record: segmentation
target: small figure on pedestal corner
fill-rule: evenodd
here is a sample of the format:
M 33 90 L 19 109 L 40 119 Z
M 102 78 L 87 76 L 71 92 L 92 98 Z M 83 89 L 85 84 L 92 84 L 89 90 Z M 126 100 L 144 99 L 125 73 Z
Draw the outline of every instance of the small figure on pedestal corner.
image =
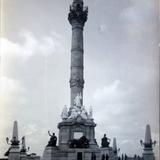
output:
M 57 136 L 56 138 L 55 133 L 52 133 L 52 136 L 49 130 L 48 132 L 49 137 L 50 135 L 50 139 L 48 143 L 47 147 L 56 147 L 57 140 Z
M 63 121 L 64 120 L 68 119 L 68 109 L 66 105 L 65 105 L 62 111 L 61 117 Z
M 102 148 L 109 147 L 110 142 L 111 140 L 105 136 L 107 135 L 105 133 L 104 136 L 101 141 L 101 146 Z

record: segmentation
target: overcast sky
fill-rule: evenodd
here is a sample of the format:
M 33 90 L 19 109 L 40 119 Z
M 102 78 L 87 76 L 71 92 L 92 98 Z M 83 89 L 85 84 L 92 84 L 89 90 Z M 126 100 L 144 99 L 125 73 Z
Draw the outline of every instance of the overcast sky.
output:
M 159 73 L 158 68 L 159 59 L 158 46 L 158 0 L 86 0 L 85 3 L 89 8 L 88 20 L 85 26 L 84 33 L 84 46 L 85 52 L 84 71 L 85 77 L 84 100 L 84 105 L 88 108 L 93 105 L 94 120 L 97 124 L 96 131 L 96 136 L 98 144 L 105 133 L 111 138 L 116 137 L 118 145 L 121 149 L 120 153 L 126 153 L 130 155 L 141 154 L 142 149 L 139 143 L 139 139 L 144 139 L 145 126 L 149 123 L 151 126 L 153 140 L 158 140 L 159 113 L 158 106 Z M 65 104 L 69 107 L 70 101 L 70 90 L 69 86 L 71 37 L 71 27 L 67 19 L 69 9 L 69 5 L 73 2 L 70 0 L 1 0 L 1 25 L 2 37 L 1 35 L 0 69 L 1 78 L 0 87 L 0 155 L 3 155 L 8 148 L 5 142 L 5 136 L 11 136 L 13 125 L 13 121 L 17 120 L 19 124 L 19 137 L 26 136 L 27 146 L 30 146 L 32 152 L 42 155 L 43 150 L 49 139 L 47 132 L 49 130 L 58 134 L 57 124 L 61 121 L 60 115 L 62 109 Z

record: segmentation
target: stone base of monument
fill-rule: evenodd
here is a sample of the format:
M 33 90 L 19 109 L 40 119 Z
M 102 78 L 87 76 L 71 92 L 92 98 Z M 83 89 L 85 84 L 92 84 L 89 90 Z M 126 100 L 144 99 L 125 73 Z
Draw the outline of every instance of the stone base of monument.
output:
M 145 148 L 143 152 L 143 156 L 144 160 L 155 160 L 155 157 L 153 152 L 152 149 L 148 148 L 150 149 Z
M 20 159 L 23 160 L 27 160 L 27 155 L 25 153 L 21 153 L 20 155 Z
M 101 152 L 101 158 L 104 154 L 105 158 L 107 155 L 109 158 L 109 160 L 117 160 L 118 158 L 118 156 L 115 156 L 113 150 L 113 148 L 111 147 L 107 147 L 103 148 L 100 148 Z
M 96 160 L 101 160 L 101 153 L 100 149 L 80 149 L 74 148 L 76 149 L 70 149 L 70 148 L 65 150 L 61 150 L 57 147 L 46 147 L 45 149 L 41 160 L 91 160 L 91 159 L 93 152 L 96 157 Z
M 100 151 L 99 149 L 93 149 L 95 150 L 91 149 L 69 149 L 68 152 L 68 156 L 67 160 L 91 160 L 91 159 L 93 152 L 96 157 L 96 160 L 101 160 L 101 156 Z
M 90 143 L 89 141 L 89 148 L 94 149 L 95 149 L 99 148 L 96 142 L 95 141 L 91 141 Z
M 11 146 L 9 153 L 8 160 L 20 160 L 20 153 L 19 146 Z
M 48 147 L 48 145 L 45 149 L 41 160 L 57 160 L 57 158 L 58 148 L 56 147 Z

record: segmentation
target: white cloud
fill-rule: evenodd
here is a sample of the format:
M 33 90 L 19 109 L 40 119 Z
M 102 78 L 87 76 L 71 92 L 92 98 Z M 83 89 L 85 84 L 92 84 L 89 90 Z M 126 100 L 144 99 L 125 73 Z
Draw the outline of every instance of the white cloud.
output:
M 123 89 L 124 85 L 120 80 L 115 80 L 115 81 L 110 84 L 111 85 L 105 86 L 102 88 L 96 90 L 94 94 L 94 98 L 95 100 L 101 102 L 102 104 L 105 100 L 105 103 L 110 103 L 117 102 L 117 100 L 119 101 L 120 99 L 125 98 L 125 96 L 129 93 L 131 89 L 129 88 L 124 88 Z
M 112 138 L 113 138 L 113 136 L 117 137 L 117 139 L 118 143 L 121 148 L 121 153 L 126 153 L 130 155 L 134 153 L 142 154 L 141 153 L 142 148 L 140 147 L 139 140 L 144 138 L 143 137 L 144 133 L 144 129 L 146 122 L 146 118 L 148 122 L 148 118 L 146 116 L 151 112 L 149 111 L 145 111 L 146 114 L 142 114 L 147 106 L 145 105 L 146 101 L 141 99 L 138 97 L 142 94 L 141 86 L 143 89 L 142 84 L 138 89 L 136 86 L 136 88 L 129 84 L 119 80 L 116 80 L 111 83 L 100 88 L 96 89 L 93 95 L 93 103 L 95 106 L 95 110 L 94 114 L 95 120 L 98 124 L 97 128 L 98 132 L 97 133 L 96 132 L 98 140 L 104 133 L 106 129 L 106 131 L 108 136 Z M 148 80 L 147 83 L 144 77 L 143 81 L 143 84 L 146 86 L 148 84 Z M 128 150 L 126 146 L 130 146 L 132 148 Z
M 62 43 L 63 37 L 57 33 L 53 32 L 48 36 L 44 36 L 36 37 L 32 32 L 24 31 L 19 33 L 19 37 L 21 41 L 12 41 L 4 37 L 0 38 L 1 59 L 0 63 L 1 67 L 0 88 L 0 110 L 1 108 L 0 117 L 0 132 L 1 134 L 0 139 L 3 143 L 1 143 L 0 148 L 2 148 L 1 152 L 3 153 L 7 150 L 7 145 L 5 145 L 5 135 L 9 136 L 10 130 L 12 134 L 12 121 L 18 120 L 20 124 L 26 125 L 23 132 L 20 126 L 20 134 L 22 133 L 26 134 L 28 138 L 28 142 L 34 146 L 38 146 L 39 140 L 35 138 L 37 134 L 41 133 L 40 138 L 44 138 L 44 129 L 47 130 L 44 125 L 42 130 L 40 125 L 35 125 L 36 122 L 34 120 L 42 117 L 36 117 L 32 112 L 37 111 L 37 105 L 33 106 L 39 101 L 36 96 L 43 97 L 44 86 L 43 85 L 44 77 L 47 73 L 44 74 L 43 71 L 47 72 L 47 63 L 44 70 L 44 60 L 55 54 L 61 58 L 64 51 Z M 42 67 L 42 71 L 38 76 L 34 76 Z M 36 79 L 36 84 L 33 80 L 33 75 Z M 43 106 L 38 106 L 46 110 L 48 110 Z M 37 64 L 33 63 L 36 58 Z M 33 89 L 35 85 L 38 84 L 38 86 Z M 32 94 L 35 95 L 32 100 Z M 43 98 L 41 98 L 41 102 L 43 103 Z M 30 123 L 28 125 L 23 123 Z M 39 149 L 36 150 L 38 153 Z M 45 78 L 45 83 L 47 83 Z M 32 122 L 33 120 L 33 124 L 30 124 Z M 46 144 L 46 139 L 44 139 Z M 41 90 L 42 92 L 38 91 Z
M 3 76 L 2 76 L 0 80 L 0 83 L 1 95 L 2 93 L 5 98 L 7 95 L 14 95 L 18 93 L 16 92 L 25 92 L 25 88 L 23 88 L 23 87 L 17 80 L 13 79 Z
M 23 132 L 24 132 L 26 136 L 35 134 L 38 130 L 37 124 L 29 124 L 24 127 L 23 128 Z
M 39 37 L 37 37 L 31 32 L 25 30 L 20 33 L 20 38 L 22 38 L 22 42 L 16 42 L 16 43 L 7 39 L 7 38 L 2 37 L 0 40 L 0 46 L 2 49 L 1 57 L 2 59 L 2 63 L 5 63 L 3 62 L 5 59 L 9 60 L 7 59 L 15 58 L 15 57 L 20 60 L 28 60 L 31 56 L 38 55 L 50 56 L 49 55 L 59 52 L 57 53 L 63 52 L 63 48 L 61 43 L 60 40 L 61 35 L 53 33 L 49 36 L 37 38 Z
M 112 83 L 101 88 L 96 89 L 93 96 L 93 102 L 96 107 L 100 108 L 102 109 L 97 111 L 99 112 L 96 112 L 96 117 L 98 117 L 97 120 L 107 119 L 111 118 L 111 116 L 119 116 L 127 113 L 129 104 L 130 106 L 129 97 L 131 97 L 134 92 L 134 88 L 131 86 L 125 84 L 119 80 L 116 80 L 112 82 Z M 106 117 L 105 113 L 109 113 L 109 116 Z
M 0 62 L 1 72 L 0 83 L 1 95 L 1 99 L 2 99 L 0 103 L 3 108 L 10 108 L 5 106 L 10 106 L 12 103 L 12 106 L 17 105 L 21 100 L 22 106 L 25 101 L 24 95 L 27 89 L 24 83 L 24 81 L 19 78 L 23 72 L 27 74 L 25 67 L 27 67 L 30 58 L 30 61 L 33 56 L 40 57 L 47 57 L 53 54 L 60 54 L 64 51 L 62 45 L 61 40 L 62 42 L 63 37 L 57 33 L 52 32 L 50 36 L 40 37 L 41 38 L 36 37 L 33 33 L 25 30 L 25 31 L 20 32 L 20 34 L 21 42 L 16 42 L 6 39 L 8 38 L 2 37 L 0 39 L 0 46 L 1 52 L 0 56 L 1 56 Z M 28 66 L 28 71 L 30 67 L 31 68 L 32 67 Z
M 1 98 L 0 104 L 1 108 L 1 112 L 5 112 L 4 113 L 8 112 L 8 114 L 12 112 L 13 114 L 14 112 L 15 107 L 17 107 L 18 108 L 24 105 L 26 101 L 26 100 L 24 96 L 26 91 L 25 88 L 18 80 L 10 78 L 3 76 L 1 77 L 0 78 L 0 100 Z M 6 118 L 7 120 L 7 117 Z
M 129 36 L 132 36 L 137 38 L 136 36 L 140 37 L 144 34 L 148 34 L 153 31 L 153 27 L 156 26 L 156 17 L 155 19 L 157 13 L 155 1 L 151 1 L 139 0 L 141 1 L 134 0 L 130 0 L 131 4 L 130 7 L 126 8 L 122 11 L 120 15 L 120 19 L 123 20 L 125 30 L 128 32 Z

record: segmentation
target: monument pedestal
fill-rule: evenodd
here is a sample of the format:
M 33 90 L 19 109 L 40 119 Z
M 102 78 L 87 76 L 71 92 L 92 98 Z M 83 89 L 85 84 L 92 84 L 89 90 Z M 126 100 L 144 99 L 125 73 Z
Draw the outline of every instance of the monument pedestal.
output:
M 51 147 L 47 146 L 44 151 L 43 155 L 42 160 L 92 160 L 92 158 L 93 154 L 96 158 L 96 160 L 101 160 L 101 153 L 100 149 L 97 144 L 95 139 L 95 135 L 94 128 L 96 125 L 93 121 L 93 120 L 86 119 L 88 120 L 81 118 L 83 117 L 76 117 L 78 118 L 64 120 L 58 124 L 59 132 L 59 142 L 58 147 Z
M 20 155 L 20 159 L 23 160 L 27 160 L 27 155 Z
M 152 149 L 150 148 L 147 149 L 146 147 L 143 151 L 143 156 L 144 160 L 155 160 L 155 157 Z
M 91 149 L 69 149 L 68 152 L 68 159 L 66 160 L 91 160 L 91 159 L 93 152 L 96 158 L 96 160 L 101 160 L 101 156 L 100 151 L 99 149 L 93 149 L 95 150 Z
M 95 139 L 95 133 L 94 129 L 96 125 L 93 121 L 89 120 L 86 120 L 80 117 L 75 118 L 77 119 L 70 120 L 70 119 L 63 121 L 58 124 L 59 132 L 59 147 L 62 148 L 66 149 L 69 148 L 69 142 L 73 140 L 74 139 L 78 139 L 84 136 L 89 140 L 89 148 L 98 148 L 98 146 Z
M 109 160 L 115 160 L 119 158 L 117 156 L 117 158 L 114 156 L 113 149 L 112 147 L 105 147 L 100 149 L 101 151 L 101 157 L 104 155 L 106 159 L 106 156 L 109 156 Z
M 11 146 L 9 153 L 8 160 L 20 160 L 20 151 L 19 146 Z
M 43 160 L 57 160 L 57 155 L 58 151 L 57 147 L 50 147 L 46 146 L 46 147 L 43 154 L 42 159 Z
M 143 143 L 142 139 L 140 142 L 141 144 L 144 148 L 143 147 L 143 152 L 142 156 L 144 160 L 155 160 L 154 151 L 153 153 L 153 148 L 156 144 L 156 141 L 152 141 L 151 133 L 151 129 L 149 123 L 147 126 L 146 124 L 145 138 Z
M 51 147 L 46 147 L 41 160 L 91 160 L 91 159 L 93 152 L 96 157 L 96 160 L 101 160 L 101 156 L 100 149 L 94 149 L 96 150 L 90 149 L 77 149 L 79 148 L 74 149 L 60 150 L 59 148 Z

